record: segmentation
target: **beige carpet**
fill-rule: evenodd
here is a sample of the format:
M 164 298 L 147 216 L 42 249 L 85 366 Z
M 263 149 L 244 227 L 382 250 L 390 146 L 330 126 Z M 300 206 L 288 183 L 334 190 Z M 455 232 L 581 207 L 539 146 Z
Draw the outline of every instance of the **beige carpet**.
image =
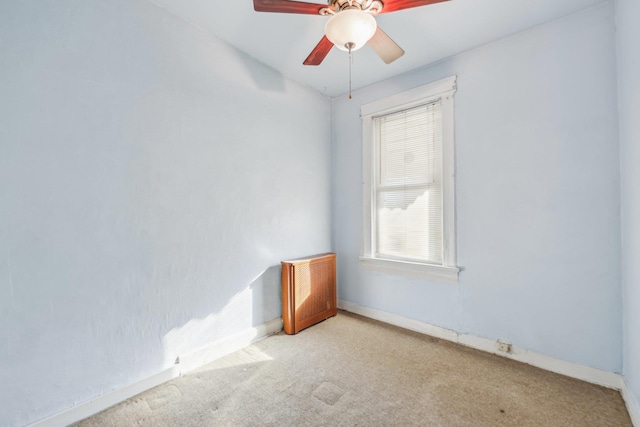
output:
M 197 371 L 159 386 L 81 422 L 80 426 L 413 426 L 632 426 L 619 392 L 586 383 L 505 359 L 343 312 L 294 336 L 275 335 L 204 367 Z

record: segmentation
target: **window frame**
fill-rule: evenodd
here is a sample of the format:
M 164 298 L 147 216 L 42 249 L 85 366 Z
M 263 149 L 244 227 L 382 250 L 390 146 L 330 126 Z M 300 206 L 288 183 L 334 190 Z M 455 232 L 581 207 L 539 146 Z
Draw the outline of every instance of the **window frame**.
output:
M 460 269 L 456 264 L 455 207 L 455 191 L 454 134 L 454 94 L 456 90 L 456 75 L 363 105 L 361 109 L 363 144 L 363 229 L 360 262 L 362 267 L 395 274 L 453 282 L 457 282 Z M 441 264 L 376 257 L 373 245 L 376 224 L 375 199 L 377 172 L 376 163 L 379 159 L 377 151 L 379 145 L 376 140 L 374 128 L 374 118 L 383 115 L 438 101 L 442 102 L 442 260 Z

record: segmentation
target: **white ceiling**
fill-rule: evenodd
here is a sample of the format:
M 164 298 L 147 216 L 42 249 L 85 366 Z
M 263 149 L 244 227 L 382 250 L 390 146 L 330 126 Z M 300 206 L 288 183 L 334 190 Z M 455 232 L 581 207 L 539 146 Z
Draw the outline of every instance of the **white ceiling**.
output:
M 578 11 L 602 2 L 602 0 L 452 0 L 447 2 L 384 14 L 376 17 L 379 26 L 406 51 L 405 55 L 390 65 L 384 64 L 368 46 L 354 52 L 353 71 L 353 86 L 354 90 L 490 42 L 540 24 Z M 313 88 L 328 96 L 337 96 L 348 92 L 348 54 L 334 47 L 320 66 L 303 66 L 303 61 L 323 36 L 327 17 L 307 15 L 269 13 L 258 13 L 253 10 L 253 0 L 151 0 L 155 3 L 226 41 L 260 61 L 274 68 L 293 80 Z

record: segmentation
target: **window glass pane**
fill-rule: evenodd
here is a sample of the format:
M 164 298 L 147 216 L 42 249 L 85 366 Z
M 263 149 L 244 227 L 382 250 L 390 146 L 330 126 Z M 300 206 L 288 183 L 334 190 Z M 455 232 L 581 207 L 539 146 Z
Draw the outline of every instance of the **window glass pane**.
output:
M 378 254 L 394 257 L 431 261 L 437 263 L 442 263 L 441 206 L 441 197 L 439 187 L 404 190 L 383 190 L 378 193 L 377 220 L 377 232 Z

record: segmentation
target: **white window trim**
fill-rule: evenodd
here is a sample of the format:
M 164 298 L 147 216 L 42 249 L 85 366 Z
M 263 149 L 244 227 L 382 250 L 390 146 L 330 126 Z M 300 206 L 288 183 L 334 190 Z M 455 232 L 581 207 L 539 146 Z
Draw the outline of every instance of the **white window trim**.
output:
M 455 208 L 454 121 L 454 94 L 456 90 L 456 75 L 388 97 L 362 106 L 361 111 L 363 130 L 363 231 L 362 252 L 360 258 L 360 265 L 365 268 L 396 274 L 455 282 L 457 281 L 460 268 L 456 266 Z M 435 264 L 394 260 L 375 257 L 372 245 L 373 240 L 374 196 L 374 185 L 372 181 L 375 157 L 373 139 L 373 117 L 439 100 L 441 101 L 443 115 L 442 158 L 443 229 L 443 253 L 442 264 Z

